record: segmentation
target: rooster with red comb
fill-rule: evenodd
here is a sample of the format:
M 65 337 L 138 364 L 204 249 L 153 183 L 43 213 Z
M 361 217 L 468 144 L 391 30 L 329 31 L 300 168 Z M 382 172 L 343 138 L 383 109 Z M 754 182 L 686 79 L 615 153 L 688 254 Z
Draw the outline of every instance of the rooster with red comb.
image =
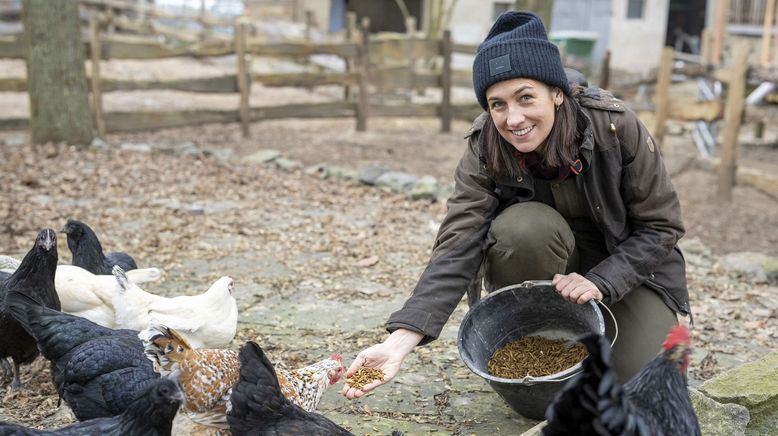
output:
M 546 411 L 548 425 L 542 429 L 542 435 L 638 435 L 643 436 L 666 435 L 701 435 L 696 414 L 689 398 L 685 375 L 691 349 L 691 336 L 687 327 L 679 324 L 670 331 L 660 353 L 622 386 L 619 382 L 610 360 L 610 345 L 604 336 L 591 334 L 577 339 L 587 347 L 589 355 L 584 361 L 582 373 L 571 380 L 557 395 Z

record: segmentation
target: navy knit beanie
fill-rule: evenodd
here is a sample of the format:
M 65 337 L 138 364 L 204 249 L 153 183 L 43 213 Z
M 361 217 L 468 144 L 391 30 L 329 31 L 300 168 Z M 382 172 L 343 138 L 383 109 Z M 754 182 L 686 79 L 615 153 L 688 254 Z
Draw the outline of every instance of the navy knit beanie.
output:
M 537 80 L 551 86 L 559 87 L 564 93 L 569 95 L 569 86 L 562 64 L 558 48 L 548 40 L 542 21 L 538 16 L 530 12 L 506 11 L 498 17 L 484 41 L 479 46 L 473 64 L 472 75 L 474 90 L 480 106 L 487 111 L 486 91 L 491 85 L 504 80 L 518 78 L 527 78 Z

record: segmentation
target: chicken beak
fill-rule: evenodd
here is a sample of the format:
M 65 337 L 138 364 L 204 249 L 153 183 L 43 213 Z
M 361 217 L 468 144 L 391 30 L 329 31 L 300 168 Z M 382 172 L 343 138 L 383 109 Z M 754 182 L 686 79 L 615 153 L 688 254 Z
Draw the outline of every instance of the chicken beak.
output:
M 45 231 L 45 235 L 41 241 L 41 245 L 46 251 L 50 251 L 54 247 L 56 246 L 56 233 L 52 230 Z

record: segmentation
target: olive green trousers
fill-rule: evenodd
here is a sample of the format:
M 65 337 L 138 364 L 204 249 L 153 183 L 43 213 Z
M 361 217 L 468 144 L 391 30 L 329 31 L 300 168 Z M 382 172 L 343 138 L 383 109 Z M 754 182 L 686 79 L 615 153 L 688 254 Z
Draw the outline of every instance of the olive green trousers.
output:
M 563 217 L 553 208 L 541 202 L 526 202 L 509 206 L 495 218 L 489 231 L 484 271 L 484 279 L 487 292 L 529 280 L 551 280 L 555 274 L 576 272 L 582 275 L 608 255 L 603 240 L 574 232 Z M 658 354 L 669 330 L 678 323 L 676 314 L 664 304 L 659 294 L 642 284 L 633 289 L 621 300 L 609 305 L 618 326 L 618 336 L 613 348 L 612 359 L 613 365 L 623 383 Z M 606 326 L 606 336 L 613 341 L 616 331 L 612 318 L 606 310 L 602 310 Z

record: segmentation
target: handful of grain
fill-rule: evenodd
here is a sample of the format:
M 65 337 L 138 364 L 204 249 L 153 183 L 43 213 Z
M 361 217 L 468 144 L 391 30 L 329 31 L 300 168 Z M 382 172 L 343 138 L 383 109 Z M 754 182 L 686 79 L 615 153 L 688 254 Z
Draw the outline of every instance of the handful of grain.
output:
M 361 367 L 350 377 L 346 381 L 352 388 L 360 389 L 366 385 L 376 380 L 384 381 L 384 373 L 380 370 L 375 368 Z

